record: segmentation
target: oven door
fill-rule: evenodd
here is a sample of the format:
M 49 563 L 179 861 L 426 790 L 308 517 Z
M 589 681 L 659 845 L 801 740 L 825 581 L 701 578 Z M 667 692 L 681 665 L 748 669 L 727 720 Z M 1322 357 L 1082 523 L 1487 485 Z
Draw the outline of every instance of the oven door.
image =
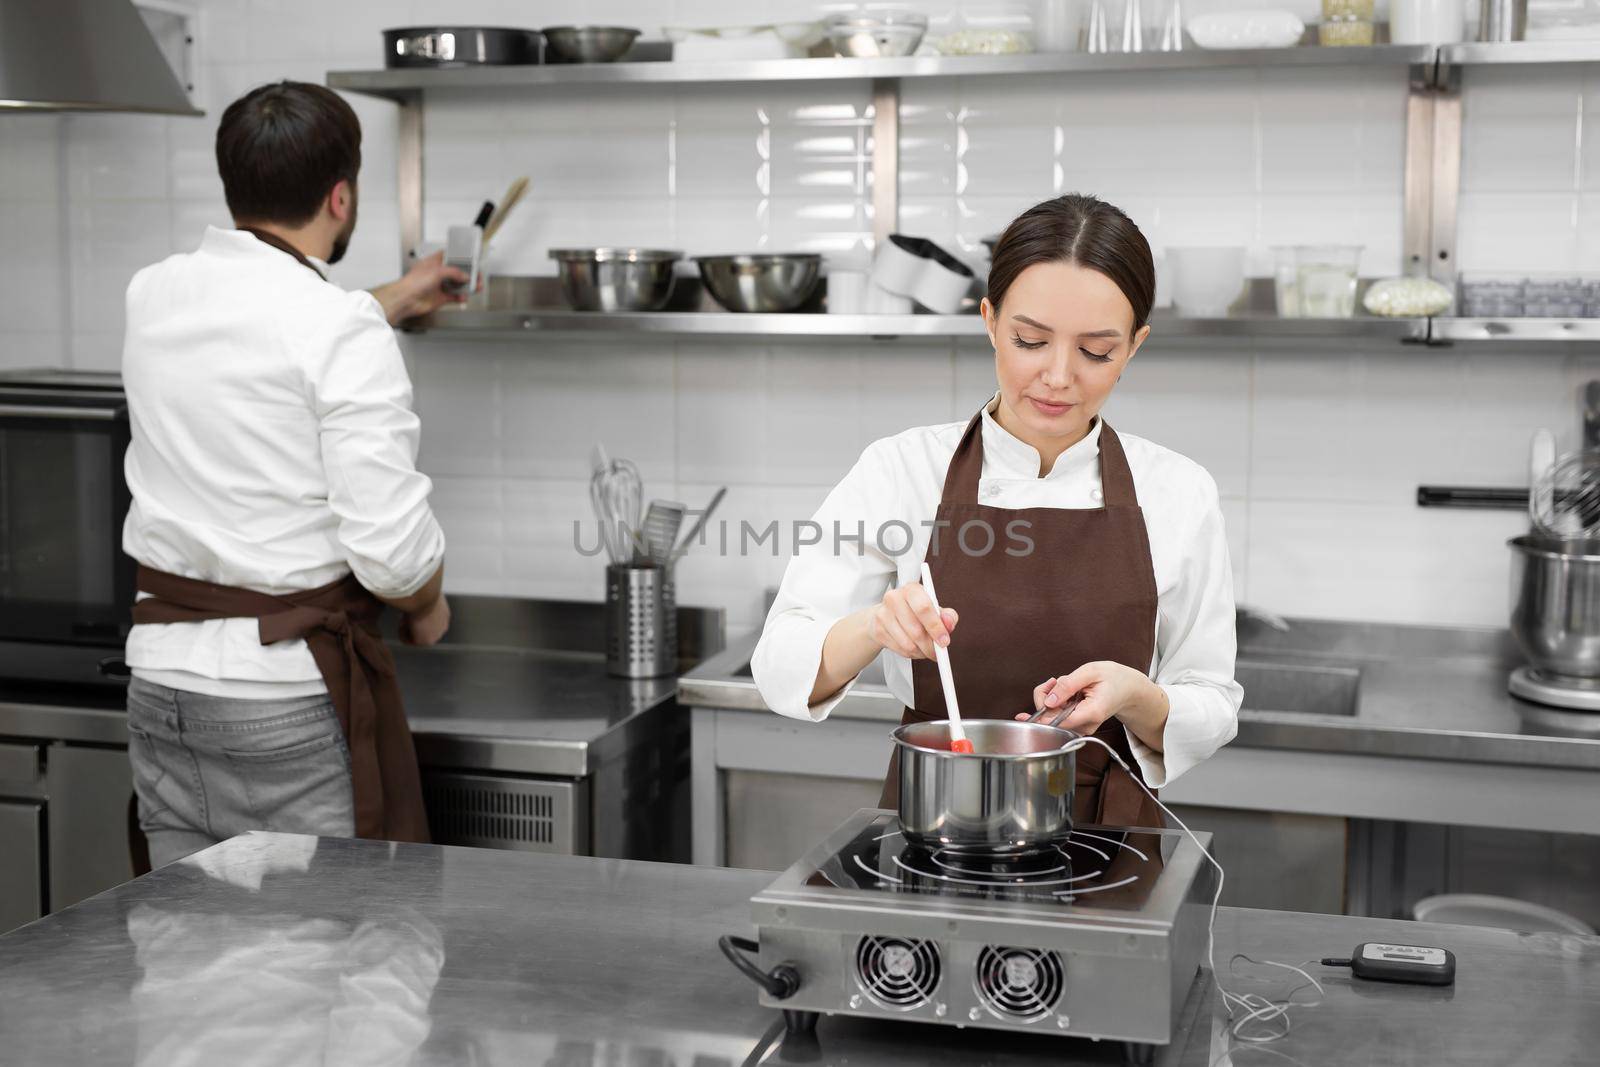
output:
M 121 550 L 121 528 L 130 503 L 122 465 L 130 437 L 126 400 L 119 389 L 81 390 L 26 387 L 0 383 L 0 640 L 121 648 L 130 626 L 134 564 Z

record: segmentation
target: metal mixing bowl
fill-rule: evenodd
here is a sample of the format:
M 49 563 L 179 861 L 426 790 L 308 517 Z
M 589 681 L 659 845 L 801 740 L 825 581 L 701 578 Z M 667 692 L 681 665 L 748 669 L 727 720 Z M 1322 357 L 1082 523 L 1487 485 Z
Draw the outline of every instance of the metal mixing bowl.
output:
M 1600 678 L 1600 540 L 1560 540 L 1531 533 L 1508 541 L 1513 551 L 1511 633 L 1532 667 L 1542 672 L 1578 678 Z
M 573 309 L 583 311 L 656 311 L 664 307 L 670 298 L 675 264 L 683 255 L 680 251 L 612 247 L 602 248 L 551 249 L 548 255 L 559 263 L 560 282 L 563 294 Z
M 902 725 L 891 734 L 899 756 L 899 812 L 902 831 L 908 840 L 929 847 L 1003 854 L 1038 849 L 1058 840 L 1071 831 L 1076 752 L 1061 749 L 1079 735 L 1061 728 L 1022 720 L 963 720 L 974 754 L 951 752 L 947 720 Z
M 789 312 L 801 306 L 814 294 L 821 273 L 821 256 L 816 254 L 757 254 L 694 257 L 705 285 L 719 304 L 732 312 Z
M 626 53 L 640 34 L 640 30 L 626 27 L 576 26 L 547 27 L 541 31 L 546 39 L 551 57 L 558 62 L 587 63 L 615 62 Z

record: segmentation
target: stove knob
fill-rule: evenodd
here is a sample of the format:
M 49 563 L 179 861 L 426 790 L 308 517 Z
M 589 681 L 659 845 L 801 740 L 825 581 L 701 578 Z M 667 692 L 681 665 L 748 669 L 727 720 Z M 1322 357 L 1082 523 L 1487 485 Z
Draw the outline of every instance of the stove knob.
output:
M 1058 1015 L 1056 1020 L 1058 1028 L 1063 1029 L 1068 1029 L 1070 1026 L 1070 1020 L 1068 1016 L 1064 1015 Z
M 970 1020 L 977 1021 L 981 1019 L 982 1013 L 978 1007 L 973 1007 L 969 1009 L 968 1016 Z
M 848 1003 L 851 1010 L 856 1010 L 860 1008 L 862 1001 L 862 997 L 858 994 L 854 994 L 850 996 Z
M 948 1006 L 943 1003 L 938 1003 L 935 1008 L 935 1015 L 939 1018 L 945 1018 L 948 1012 Z

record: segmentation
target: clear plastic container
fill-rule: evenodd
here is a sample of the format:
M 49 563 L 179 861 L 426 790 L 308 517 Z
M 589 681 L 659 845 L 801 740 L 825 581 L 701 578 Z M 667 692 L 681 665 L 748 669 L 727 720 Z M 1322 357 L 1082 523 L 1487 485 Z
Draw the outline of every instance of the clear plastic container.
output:
M 1600 280 L 1589 279 L 1585 281 L 1585 317 L 1594 318 L 1600 318 Z
M 1034 50 L 1034 14 L 1031 3 L 1026 0 L 962 0 L 941 36 L 931 42 L 942 55 L 990 55 L 1028 53 Z
M 1504 277 L 1463 276 L 1460 280 L 1460 306 L 1462 316 L 1470 318 L 1514 318 L 1524 316 L 1524 280 Z
M 1574 276 L 1552 276 L 1548 277 L 1531 277 L 1524 280 L 1523 289 L 1523 315 L 1530 317 L 1557 318 L 1574 318 L 1584 316 L 1589 296 L 1588 287 L 1581 278 Z
M 1297 246 L 1273 246 L 1274 266 L 1273 271 L 1276 314 L 1281 318 L 1301 318 L 1297 273 Z
M 1351 318 L 1355 312 L 1358 271 L 1362 245 L 1304 245 L 1294 247 L 1294 286 L 1293 301 L 1298 308 L 1298 316 L 1309 318 Z
M 1087 12 L 1087 0 L 1037 0 L 1034 16 L 1034 40 L 1037 51 L 1058 53 L 1080 51 L 1084 18 Z

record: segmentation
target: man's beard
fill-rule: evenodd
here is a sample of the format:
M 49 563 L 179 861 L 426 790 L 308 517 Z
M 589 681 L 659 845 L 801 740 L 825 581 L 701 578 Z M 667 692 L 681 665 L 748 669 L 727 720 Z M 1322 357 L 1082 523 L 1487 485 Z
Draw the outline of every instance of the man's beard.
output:
M 357 204 L 353 186 L 349 218 L 340 232 L 335 236 L 330 254 L 326 262 L 331 265 L 336 264 L 342 259 L 352 238 L 357 219 Z

